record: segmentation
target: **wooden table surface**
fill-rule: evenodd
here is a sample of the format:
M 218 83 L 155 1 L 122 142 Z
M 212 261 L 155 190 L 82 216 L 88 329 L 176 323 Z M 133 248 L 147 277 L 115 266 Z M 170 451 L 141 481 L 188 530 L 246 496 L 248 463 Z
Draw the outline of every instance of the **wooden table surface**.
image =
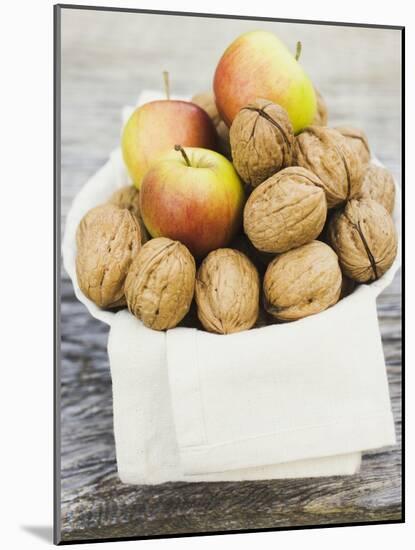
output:
M 401 516 L 401 297 L 400 274 L 378 300 L 378 310 L 397 437 L 396 446 L 364 454 L 360 473 L 350 477 L 227 483 L 167 483 L 156 486 L 132 486 L 121 484 L 117 476 L 112 421 L 111 381 L 107 352 L 108 327 L 90 316 L 83 305 L 76 300 L 70 280 L 62 267 L 61 286 L 61 527 L 63 540 L 137 536 L 387 520 L 399 520 Z M 198 18 L 63 9 L 62 14 L 62 138 L 61 193 L 62 229 L 72 199 L 85 182 L 105 161 L 109 153 L 119 143 L 121 107 L 133 103 L 141 90 L 162 87 L 161 70 L 170 70 L 173 93 L 190 95 L 209 88 L 217 59 L 230 41 L 244 31 L 258 28 L 274 30 L 293 50 L 298 39 L 303 43 L 302 63 L 328 102 L 332 126 L 349 123 L 363 128 L 368 135 L 373 151 L 400 181 L 401 123 L 400 119 L 401 97 L 400 31 Z

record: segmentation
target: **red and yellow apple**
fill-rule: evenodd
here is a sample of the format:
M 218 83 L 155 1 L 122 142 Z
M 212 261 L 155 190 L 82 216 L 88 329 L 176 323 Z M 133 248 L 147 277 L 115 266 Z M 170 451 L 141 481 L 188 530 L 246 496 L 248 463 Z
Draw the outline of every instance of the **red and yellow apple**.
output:
M 145 104 L 135 110 L 130 117 L 123 130 L 121 146 L 124 160 L 131 178 L 139 190 L 143 178 L 153 161 L 166 151 L 171 149 L 177 143 L 192 147 L 200 147 L 215 149 L 217 144 L 217 134 L 211 119 L 203 109 L 191 102 L 176 100 L 157 100 Z
M 152 237 L 167 237 L 181 242 L 187 246 L 194 256 L 201 258 L 214 249 L 227 246 L 241 225 L 243 207 L 245 200 L 243 185 L 232 164 L 223 156 L 211 150 L 200 148 L 184 148 L 177 146 L 153 163 L 143 179 L 140 191 L 140 209 L 145 224 Z
M 241 35 L 226 49 L 219 62 L 215 72 L 213 84 L 217 108 L 222 119 L 229 127 L 241 108 L 258 98 L 264 98 L 280 105 L 286 110 L 296 133 L 312 123 L 316 110 L 316 98 L 312 83 L 293 54 L 286 47 L 273 33 L 262 31 L 252 31 Z

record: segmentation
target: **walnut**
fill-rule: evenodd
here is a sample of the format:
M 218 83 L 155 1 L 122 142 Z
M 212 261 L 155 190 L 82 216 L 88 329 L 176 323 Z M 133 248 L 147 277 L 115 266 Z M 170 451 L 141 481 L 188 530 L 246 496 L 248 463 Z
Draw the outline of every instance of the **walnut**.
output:
M 231 153 L 229 137 L 229 130 L 227 126 L 220 117 L 216 105 L 213 92 L 203 92 L 193 96 L 191 101 L 205 110 L 211 119 L 217 131 L 218 137 L 219 152 L 226 156 L 229 160 L 231 157 Z
M 105 204 L 92 209 L 82 218 L 77 231 L 77 245 L 76 268 L 78 283 L 83 293 L 97 305 L 104 308 L 125 305 L 124 292 L 124 282 L 132 261 L 139 252 L 141 245 L 140 227 L 134 216 L 127 209 L 122 209 L 110 204 Z
M 293 163 L 313 171 L 320 179 L 327 198 L 328 209 L 341 204 L 354 197 L 359 193 L 361 188 L 363 167 L 360 159 L 344 137 L 334 129 L 316 126 L 310 126 L 296 137 L 293 152 Z
M 289 167 L 273 175 L 255 189 L 247 200 L 244 211 L 244 230 L 255 247 L 264 252 L 281 253 L 309 242 L 316 238 L 322 231 L 327 213 L 326 199 L 322 184 L 318 177 L 310 171 L 300 167 Z
M 182 243 L 163 237 L 151 239 L 144 245 L 132 264 L 125 282 L 125 294 L 129 310 L 148 327 L 157 330 L 164 330 L 175 327 L 182 320 L 189 310 L 193 297 L 196 271 L 194 258 Z
M 221 334 L 233 333 L 251 328 L 257 320 L 259 307 L 259 277 L 256 269 L 249 259 L 241 252 L 228 248 L 223 248 L 210 252 L 202 263 L 198 271 L 196 280 L 195 295 L 198 311 L 198 317 L 206 330 Z
M 391 173 L 386 169 L 371 163 L 366 166 L 363 176 L 362 188 L 358 198 L 367 198 L 375 200 L 384 206 L 388 212 L 392 214 L 395 202 L 395 186 L 394 179 Z
M 397 237 L 395 227 L 391 216 L 382 205 L 371 199 L 354 199 L 347 203 L 344 211 L 336 212 L 330 225 L 329 232 L 330 242 L 339 257 L 340 264 L 345 275 L 358 282 L 369 282 L 377 279 L 383 275 L 393 263 L 397 253 Z
M 117 206 L 120 208 L 125 208 L 131 212 L 134 215 L 140 226 L 142 244 L 148 240 L 149 236 L 141 215 L 139 199 L 140 195 L 139 191 L 134 185 L 126 185 L 113 193 L 108 202 Z
M 251 187 L 255 187 L 283 168 L 291 165 L 294 138 L 293 129 L 287 113 L 282 107 L 264 99 L 257 99 L 256 101 L 242 108 L 235 118 L 230 129 L 230 142 L 234 166 L 244 182 Z
M 263 282 L 266 310 L 280 321 L 293 321 L 323 311 L 337 302 L 340 296 L 342 285 L 342 275 L 336 253 L 326 244 L 319 241 L 312 242 L 277 256 L 269 265 Z
M 346 127 L 336 127 L 335 129 L 343 135 L 347 140 L 361 159 L 362 164 L 366 164 L 370 161 L 371 155 L 368 139 L 366 135 L 362 130 L 352 127 L 344 126 Z
M 312 125 L 321 126 L 327 126 L 328 120 L 328 110 L 327 105 L 323 97 L 317 89 L 315 89 L 315 93 L 317 102 L 317 108 L 315 116 Z

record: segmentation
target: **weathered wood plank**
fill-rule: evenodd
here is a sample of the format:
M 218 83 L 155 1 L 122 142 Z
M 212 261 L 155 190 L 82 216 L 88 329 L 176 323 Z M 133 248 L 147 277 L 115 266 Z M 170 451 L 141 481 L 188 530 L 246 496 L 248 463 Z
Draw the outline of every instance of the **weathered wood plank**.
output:
M 365 454 L 360 474 L 342 478 L 223 483 L 168 483 L 153 487 L 122 485 L 117 478 L 113 435 L 111 381 L 106 347 L 108 330 L 105 325 L 93 319 L 75 297 L 68 276 L 62 271 L 61 302 L 62 365 L 61 370 L 61 445 L 62 533 L 64 540 L 290 526 L 399 519 L 401 514 L 401 290 L 399 274 L 378 300 L 378 310 L 397 437 L 396 446 Z M 250 22 L 147 16 L 114 13 L 65 10 L 63 14 L 62 59 L 62 228 L 72 199 L 88 177 L 100 167 L 119 140 L 121 106 L 134 101 L 141 89 L 159 87 L 163 68 L 171 71 L 173 91 L 188 95 L 209 87 L 216 61 L 224 47 L 233 37 L 253 26 Z M 303 43 L 303 63 L 328 101 L 332 124 L 352 123 L 364 128 L 378 157 L 400 178 L 400 40 L 397 31 L 387 31 L 256 22 L 255 27 L 271 28 L 292 46 L 299 38 Z

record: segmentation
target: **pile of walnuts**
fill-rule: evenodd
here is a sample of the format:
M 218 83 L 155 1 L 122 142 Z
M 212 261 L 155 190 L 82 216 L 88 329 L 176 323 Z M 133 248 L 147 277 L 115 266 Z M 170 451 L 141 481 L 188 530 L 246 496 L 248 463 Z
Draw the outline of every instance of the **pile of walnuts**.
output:
M 189 251 L 182 243 L 166 238 L 150 239 L 140 214 L 139 193 L 133 186 L 127 186 L 115 192 L 108 202 L 89 211 L 78 226 L 76 267 L 79 286 L 86 296 L 103 309 L 126 307 L 149 328 L 165 330 L 179 325 L 201 327 L 211 332 L 226 334 L 276 322 L 293 321 L 323 311 L 351 292 L 358 283 L 369 283 L 381 277 L 392 265 L 397 253 L 397 236 L 391 215 L 395 200 L 394 179 L 388 171 L 371 163 L 368 140 L 362 131 L 349 127 L 327 128 L 327 107 L 318 92 L 318 110 L 314 123 L 296 136 L 286 112 L 280 106 L 261 98 L 241 109 L 229 130 L 218 115 L 212 94 L 199 94 L 192 99 L 206 110 L 217 128 L 222 153 L 230 158 L 245 185 L 248 196 L 243 213 L 243 230 L 228 247 L 212 251 L 198 265 Z

